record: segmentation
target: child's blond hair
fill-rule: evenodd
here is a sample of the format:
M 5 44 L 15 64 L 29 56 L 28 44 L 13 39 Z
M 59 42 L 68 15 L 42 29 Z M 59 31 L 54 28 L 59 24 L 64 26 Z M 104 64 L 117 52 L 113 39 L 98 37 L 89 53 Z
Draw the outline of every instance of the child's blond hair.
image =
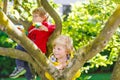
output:
M 65 47 L 69 54 L 72 54 L 74 52 L 73 41 L 69 36 L 61 35 L 60 35 L 54 40 L 53 45 L 53 47 L 58 44 L 59 45 L 65 46 Z
M 34 9 L 32 13 L 33 14 L 39 14 L 39 16 L 43 16 L 47 15 L 47 13 L 43 7 L 39 7 L 39 8 Z

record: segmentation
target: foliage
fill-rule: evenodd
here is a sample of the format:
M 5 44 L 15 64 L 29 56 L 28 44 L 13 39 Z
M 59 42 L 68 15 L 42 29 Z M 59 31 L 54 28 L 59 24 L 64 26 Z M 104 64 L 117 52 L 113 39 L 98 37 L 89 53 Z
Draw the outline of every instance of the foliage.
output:
M 98 73 L 94 74 L 86 74 L 80 75 L 82 76 L 76 79 L 77 80 L 110 80 L 111 73 Z M 27 80 L 24 78 L 16 78 L 18 79 L 14 79 L 15 80 Z M 9 80 L 13 80 L 13 79 L 7 78 L 0 78 L 2 79 Z M 41 80 L 38 76 L 36 80 Z
M 21 19 L 25 20 L 32 21 L 32 11 L 39 6 L 37 4 L 39 3 L 35 2 L 38 0 L 22 0 L 18 1 L 16 0 L 15 1 L 13 5 L 10 5 L 10 9 L 9 14 L 11 15 L 12 13 L 12 17 L 13 16 L 17 19 L 21 18 Z M 53 2 L 53 0 L 50 0 L 49 4 L 50 2 L 51 6 L 55 8 L 55 9 L 58 8 L 58 5 Z M 13 2 L 12 1 L 12 3 L 13 3 Z
M 14 59 L 12 59 L 8 57 L 6 57 L 0 56 L 0 72 L 1 70 L 0 75 L 1 76 L 9 75 L 10 73 L 10 71 L 11 73 L 15 65 L 15 63 Z M 16 44 L 16 43 L 7 36 L 7 34 L 3 33 L 5 32 L 0 31 L 0 47 L 4 47 L 8 48 L 13 47 L 14 48 Z M 11 66 L 12 66 L 12 67 L 11 68 Z
M 116 4 L 120 4 L 120 0 L 113 0 Z
M 3 76 L 1 77 L 5 77 L 9 75 L 13 70 L 15 66 L 15 60 L 8 57 L 6 57 L 0 56 L 0 69 L 1 73 L 0 71 L 0 77 Z
M 83 3 L 77 2 L 76 4 L 72 4 L 72 9 L 70 14 L 69 12 L 69 15 L 66 21 L 63 22 L 63 34 L 66 34 L 72 37 L 74 41 L 75 50 L 82 46 L 86 45 L 92 41 L 98 35 L 108 19 L 111 15 L 113 12 L 115 8 L 116 4 L 115 4 L 110 0 L 100 0 L 93 2 L 95 1 L 90 0 L 90 2 L 88 3 Z M 116 60 L 118 51 L 115 50 L 119 47 L 117 47 L 119 44 L 120 40 L 119 39 L 120 33 L 119 29 L 112 38 L 112 39 L 104 50 L 99 53 L 101 54 L 98 54 L 93 58 L 86 63 L 84 69 L 86 72 L 91 68 L 99 68 L 101 66 L 107 67 L 107 65 L 112 65 L 115 60 Z
M 10 9 L 11 9 L 9 13 L 13 15 L 12 16 L 16 17 L 16 19 L 20 18 L 20 17 L 24 20 L 26 20 L 31 21 L 32 19 L 31 14 L 32 16 L 32 11 L 37 7 L 37 3 L 36 0 L 32 1 L 34 0 L 21 0 L 19 1 L 15 0 L 14 4 L 12 5 L 10 5 Z M 13 3 L 13 2 L 12 1 L 12 3 Z
M 3 5 L 2 0 L 0 0 L 0 7 L 1 9 Z
M 10 5 L 8 5 L 8 9 L 7 13 L 8 12 L 7 14 L 13 17 L 15 17 L 15 19 L 19 19 L 20 17 L 23 21 L 26 20 L 31 21 L 32 19 L 32 14 L 33 8 L 34 10 L 37 6 L 37 4 L 36 0 L 23 0 L 17 1 L 19 0 L 14 0 L 15 1 L 13 4 L 13 0 L 11 0 L 9 1 Z M 15 62 L 14 59 L 12 59 L 8 57 L 4 57 L 0 56 L 0 71 L 1 69 L 0 76 L 1 76 L 3 77 L 7 75 L 8 76 L 12 71 L 15 66 Z M 1 31 L 0 32 L 0 47 L 13 48 L 16 46 L 16 42 L 14 42 L 10 37 L 9 39 L 8 35 Z M 50 0 L 50 4 L 55 8 L 58 8 L 58 5 L 56 4 L 51 0 Z M 4 1 L 0 0 L 0 4 L 3 4 L 3 2 Z M 3 5 L 0 5 L 1 8 L 3 8 Z M 7 63 L 7 67 L 6 65 Z
M 14 41 L 12 40 L 10 40 L 12 39 L 8 37 L 7 34 L 3 33 L 5 32 L 0 31 L 0 47 L 8 47 L 6 48 L 10 47 L 14 47 L 16 45 Z
M 90 74 L 84 74 L 79 78 L 76 80 L 110 80 L 111 73 L 94 73 Z

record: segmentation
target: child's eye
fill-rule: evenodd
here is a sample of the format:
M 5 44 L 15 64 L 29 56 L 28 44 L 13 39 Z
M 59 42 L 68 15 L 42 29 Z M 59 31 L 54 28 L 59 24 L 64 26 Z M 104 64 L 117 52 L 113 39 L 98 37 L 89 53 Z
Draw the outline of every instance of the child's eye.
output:
M 59 47 L 58 50 L 61 50 Z

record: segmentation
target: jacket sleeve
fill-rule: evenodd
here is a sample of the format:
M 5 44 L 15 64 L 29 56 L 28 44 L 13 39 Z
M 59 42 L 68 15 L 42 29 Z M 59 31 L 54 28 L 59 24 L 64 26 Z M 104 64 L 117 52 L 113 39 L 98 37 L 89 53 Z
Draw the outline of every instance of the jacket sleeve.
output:
M 28 30 L 28 35 L 27 35 L 29 39 L 30 39 L 34 42 L 36 38 L 36 32 L 33 32 L 34 28 L 35 30 L 34 26 L 30 26 Z
M 56 26 L 54 25 L 49 25 L 48 27 L 48 31 L 51 32 L 53 32 L 55 30 Z
M 49 32 L 53 32 L 55 30 L 56 26 L 48 23 L 49 22 L 43 22 L 42 24 L 47 27 Z

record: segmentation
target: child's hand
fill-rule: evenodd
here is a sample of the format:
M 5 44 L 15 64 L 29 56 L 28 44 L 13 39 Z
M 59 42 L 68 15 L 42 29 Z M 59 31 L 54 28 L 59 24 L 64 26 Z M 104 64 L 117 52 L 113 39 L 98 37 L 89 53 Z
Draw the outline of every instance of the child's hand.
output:
M 44 31 L 48 31 L 48 28 L 43 25 L 42 24 L 39 28 L 39 29 Z
M 33 27 L 34 25 L 37 29 L 38 28 L 43 31 L 48 31 L 48 28 L 43 25 L 40 23 L 36 23 L 38 22 L 34 23 L 33 22 Z
M 37 28 L 41 27 L 43 25 L 41 23 L 37 22 L 32 24 L 34 25 L 32 26 L 35 26 Z
M 0 30 L 4 31 L 5 28 L 1 25 L 0 26 Z

